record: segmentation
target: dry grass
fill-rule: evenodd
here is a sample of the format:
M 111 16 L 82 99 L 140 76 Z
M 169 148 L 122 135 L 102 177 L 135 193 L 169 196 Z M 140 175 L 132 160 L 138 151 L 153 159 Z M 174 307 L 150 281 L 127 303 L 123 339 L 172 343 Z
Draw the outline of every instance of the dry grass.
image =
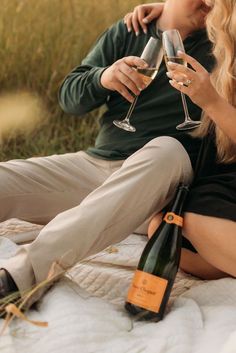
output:
M 98 1 L 91 0 L 1 0 L 0 25 L 0 60 L 1 64 L 0 77 L 0 93 L 24 91 L 29 91 L 39 96 L 45 104 L 49 113 L 49 121 L 38 124 L 39 128 L 26 136 L 22 134 L 16 138 L 5 139 L 0 151 L 1 160 L 56 153 L 60 153 L 77 150 L 86 147 L 92 143 L 97 130 L 96 119 L 98 113 L 89 114 L 84 120 L 64 115 L 58 106 L 57 99 L 58 88 L 62 79 L 74 66 L 78 65 L 99 33 L 116 20 L 121 17 L 135 5 L 146 1 L 134 0 L 102 0 Z

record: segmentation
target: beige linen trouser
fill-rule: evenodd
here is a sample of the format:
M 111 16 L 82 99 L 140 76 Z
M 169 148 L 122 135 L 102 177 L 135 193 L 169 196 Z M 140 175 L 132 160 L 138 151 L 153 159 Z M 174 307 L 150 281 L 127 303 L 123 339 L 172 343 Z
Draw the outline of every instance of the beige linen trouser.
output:
M 100 251 L 109 245 L 122 240 L 137 229 L 146 220 L 153 214 L 160 211 L 172 198 L 179 182 L 189 183 L 192 178 L 192 169 L 189 157 L 182 145 L 175 139 L 168 137 L 159 137 L 152 140 L 124 161 L 107 161 L 91 157 L 83 151 L 69 154 L 9 161 L 0 163 L 0 196 L 1 200 L 0 217 L 1 221 L 14 217 L 37 223 L 47 224 L 31 244 L 23 245 L 11 259 L 6 260 L 4 266 L 13 277 L 21 292 L 40 282 L 46 278 L 53 262 L 59 261 L 67 268 L 84 258 Z

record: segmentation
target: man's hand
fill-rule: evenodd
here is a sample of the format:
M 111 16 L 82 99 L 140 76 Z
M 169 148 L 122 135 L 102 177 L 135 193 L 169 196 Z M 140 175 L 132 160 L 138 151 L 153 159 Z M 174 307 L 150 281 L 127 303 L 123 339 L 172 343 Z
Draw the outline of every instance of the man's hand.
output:
M 104 71 L 101 77 L 101 85 L 105 88 L 110 90 L 119 92 L 122 96 L 130 102 L 131 102 L 135 99 L 130 92 L 131 92 L 135 95 L 139 95 L 140 93 L 146 86 L 141 77 L 134 68 L 138 67 L 141 68 L 145 68 L 148 66 L 146 62 L 139 57 L 133 56 L 129 56 L 118 60 L 112 65 Z
M 133 11 L 125 15 L 124 20 L 125 23 L 129 32 L 133 29 L 138 36 L 140 29 L 140 26 L 145 34 L 146 32 L 147 34 L 147 24 L 151 22 L 154 19 L 159 17 L 162 12 L 164 5 L 163 3 L 149 3 L 151 4 L 147 4 L 136 6 Z

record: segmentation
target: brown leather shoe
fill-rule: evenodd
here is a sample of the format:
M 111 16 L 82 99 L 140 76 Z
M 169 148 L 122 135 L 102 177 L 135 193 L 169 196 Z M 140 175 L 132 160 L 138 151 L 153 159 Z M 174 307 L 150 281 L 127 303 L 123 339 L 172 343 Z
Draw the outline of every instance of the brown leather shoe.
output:
M 16 302 L 17 299 L 19 299 L 18 289 L 13 279 L 9 273 L 4 269 L 0 269 L 0 319 L 5 318 L 7 313 L 5 309 L 8 304 Z M 16 295 L 13 294 L 16 293 Z
M 0 299 L 4 298 L 5 297 L 14 292 L 18 291 L 18 289 L 13 279 L 9 273 L 4 269 L 0 269 Z

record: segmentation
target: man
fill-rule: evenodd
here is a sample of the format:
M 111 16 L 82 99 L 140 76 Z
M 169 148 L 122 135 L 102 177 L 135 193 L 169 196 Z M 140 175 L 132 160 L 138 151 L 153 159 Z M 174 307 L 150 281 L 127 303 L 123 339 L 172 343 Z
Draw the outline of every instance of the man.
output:
M 167 0 L 162 13 L 158 20 L 151 23 L 147 31 L 138 37 L 127 31 L 123 21 L 119 21 L 103 34 L 83 62 L 67 76 L 60 90 L 59 98 L 62 108 L 69 113 L 81 115 L 105 103 L 108 107 L 100 122 L 101 126 L 94 147 L 87 150 L 65 155 L 1 163 L 0 172 L 2 206 L 0 210 L 1 221 L 11 217 L 16 217 L 36 223 L 47 224 L 33 243 L 21 247 L 14 257 L 6 261 L 0 273 L 0 295 L 3 297 L 18 288 L 22 292 L 45 279 L 54 263 L 58 261 L 65 270 L 80 260 L 103 249 L 112 243 L 120 241 L 134 231 L 145 232 L 140 226 L 154 213 L 159 211 L 169 203 L 179 182 L 190 182 L 200 142 L 185 133 L 176 131 L 175 127 L 183 118 L 183 110 L 179 94 L 169 86 L 164 61 L 161 65 L 157 77 L 147 89 L 133 67 L 145 65 L 139 56 L 151 35 L 159 39 L 161 31 L 173 28 L 179 29 L 184 41 L 186 51 L 209 69 L 211 64 L 209 53 L 210 45 L 203 29 L 205 16 L 208 10 L 201 0 Z M 113 119 L 123 119 L 133 99 L 132 93 L 140 96 L 132 117 L 132 122 L 138 131 L 132 134 L 119 129 L 113 125 Z M 192 118 L 199 120 L 200 110 L 188 100 L 189 110 Z M 33 301 L 37 300 L 42 293 L 38 292 Z

